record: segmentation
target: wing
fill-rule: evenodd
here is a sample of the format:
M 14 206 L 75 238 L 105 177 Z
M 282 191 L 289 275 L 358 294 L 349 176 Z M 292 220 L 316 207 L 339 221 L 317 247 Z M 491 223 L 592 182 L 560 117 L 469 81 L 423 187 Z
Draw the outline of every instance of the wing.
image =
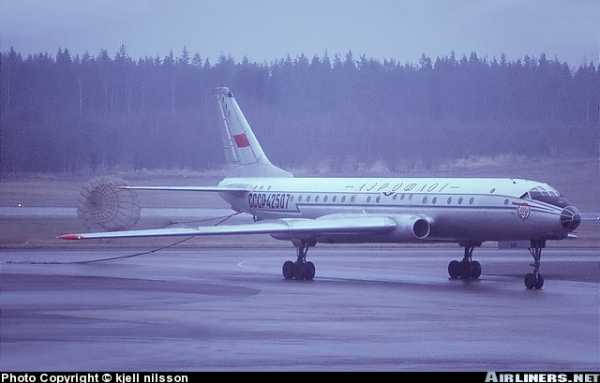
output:
M 293 235 L 320 234 L 351 234 L 374 233 L 384 233 L 394 230 L 397 224 L 394 220 L 386 217 L 359 217 L 353 218 L 305 219 L 281 219 L 272 221 L 249 224 L 213 226 L 203 226 L 192 228 L 170 228 L 139 230 L 70 234 L 60 235 L 59 239 L 71 240 L 117 238 L 150 237 L 185 236 L 230 235 L 253 234 L 288 234 Z
M 135 190 L 143 190 L 166 191 L 182 191 L 205 192 L 249 192 L 250 189 L 239 187 L 232 187 L 210 186 L 121 186 L 120 189 Z

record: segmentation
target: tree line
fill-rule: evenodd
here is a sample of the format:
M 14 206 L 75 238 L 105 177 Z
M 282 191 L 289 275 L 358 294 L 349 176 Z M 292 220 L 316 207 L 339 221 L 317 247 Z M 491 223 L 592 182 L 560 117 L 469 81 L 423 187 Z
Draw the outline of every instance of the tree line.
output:
M 0 53 L 0 169 L 3 173 L 20 172 L 71 172 L 108 168 L 137 169 L 203 169 L 222 166 L 224 159 L 221 140 L 222 128 L 212 90 L 218 86 L 230 86 L 271 160 L 282 166 L 294 167 L 327 163 L 338 169 L 353 170 L 360 164 L 382 162 L 395 171 L 420 163 L 427 166 L 458 158 L 512 154 L 534 157 L 588 157 L 597 154 L 600 128 L 600 66 L 589 63 L 574 67 L 544 55 L 508 60 L 504 55 L 490 59 L 472 53 L 468 56 L 421 57 L 418 63 L 405 63 L 392 59 L 380 60 L 351 54 L 285 57 L 271 62 L 259 63 L 222 56 L 215 61 L 187 51 L 162 57 L 131 58 L 124 45 L 112 56 L 104 49 L 96 55 L 74 55 L 62 48 L 54 55 L 44 52 L 26 56 L 12 49 Z

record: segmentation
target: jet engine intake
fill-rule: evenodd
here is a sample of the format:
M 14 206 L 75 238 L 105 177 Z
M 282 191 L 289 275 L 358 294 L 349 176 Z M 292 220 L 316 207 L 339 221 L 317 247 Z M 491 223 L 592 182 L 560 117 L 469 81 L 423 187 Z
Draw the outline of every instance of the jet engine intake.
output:
M 391 217 L 398 225 L 392 234 L 396 240 L 422 240 L 428 238 L 431 233 L 431 221 L 424 217 L 408 215 L 396 215 Z
M 568 206 L 561 211 L 560 220 L 561 226 L 570 231 L 574 230 L 580 225 L 581 221 L 581 216 L 578 210 L 573 206 Z

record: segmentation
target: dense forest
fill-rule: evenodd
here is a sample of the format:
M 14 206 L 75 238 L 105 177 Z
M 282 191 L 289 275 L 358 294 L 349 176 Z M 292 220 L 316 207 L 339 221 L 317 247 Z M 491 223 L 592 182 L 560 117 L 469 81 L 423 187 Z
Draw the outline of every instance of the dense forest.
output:
M 12 49 L 1 53 L 0 72 L 0 170 L 3 174 L 18 172 L 63 172 L 95 170 L 100 168 L 143 169 L 204 169 L 223 165 L 220 122 L 212 88 L 225 85 L 232 89 L 264 148 L 274 162 L 282 166 L 295 167 L 327 162 L 338 168 L 350 169 L 360 163 L 384 163 L 391 169 L 418 164 L 429 166 L 451 159 L 485 155 L 514 154 L 535 157 L 586 157 L 597 155 L 600 127 L 600 67 L 590 64 L 573 67 L 544 55 L 511 60 L 501 57 L 488 59 L 473 53 L 468 56 L 422 57 L 418 63 L 402 63 L 396 60 L 378 60 L 352 54 L 288 57 L 268 63 L 259 63 L 222 56 L 214 62 L 184 49 L 180 54 L 163 57 L 131 58 L 123 45 L 112 57 L 109 53 L 74 55 L 62 48 L 54 55 L 43 53 L 25 56 Z

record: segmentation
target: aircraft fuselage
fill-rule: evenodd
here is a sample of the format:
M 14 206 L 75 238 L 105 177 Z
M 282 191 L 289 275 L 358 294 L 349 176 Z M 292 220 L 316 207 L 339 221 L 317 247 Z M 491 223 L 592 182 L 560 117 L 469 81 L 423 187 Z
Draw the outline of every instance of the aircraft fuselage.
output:
M 563 239 L 573 229 L 560 220 L 565 207 L 524 197 L 531 190 L 542 190 L 550 196 L 559 196 L 558 192 L 547 184 L 521 179 L 463 178 L 260 178 L 225 178 L 219 186 L 244 187 L 252 191 L 243 194 L 225 193 L 220 194 L 235 210 L 251 214 L 259 220 L 286 218 L 313 218 L 346 215 L 357 218 L 363 215 L 397 216 L 400 221 L 412 218 L 426 220 L 430 226 L 430 232 L 422 236 L 408 236 L 403 233 L 388 233 L 384 235 L 340 235 L 320 237 L 318 242 L 410 242 L 435 241 L 468 242 Z

